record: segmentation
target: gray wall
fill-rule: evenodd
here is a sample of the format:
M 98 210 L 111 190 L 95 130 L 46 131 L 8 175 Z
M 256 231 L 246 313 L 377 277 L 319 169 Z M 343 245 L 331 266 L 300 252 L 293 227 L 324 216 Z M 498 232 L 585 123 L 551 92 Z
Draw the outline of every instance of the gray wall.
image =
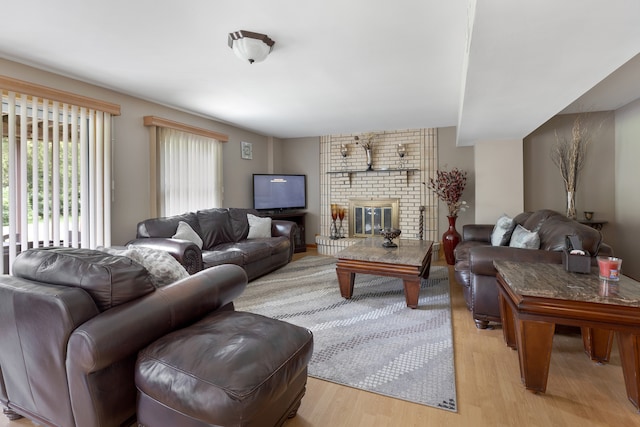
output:
M 135 223 L 149 217 L 149 179 L 148 130 L 142 123 L 144 115 L 154 115 L 229 135 L 229 142 L 224 145 L 224 206 L 251 207 L 251 174 L 264 172 L 303 173 L 308 175 L 307 241 L 312 243 L 319 228 L 319 138 L 301 138 L 282 141 L 103 88 L 5 60 L 0 58 L 0 74 L 22 80 L 121 105 L 121 115 L 115 119 L 114 182 L 112 221 L 112 244 L 119 246 L 135 236 Z M 640 156 L 640 99 L 614 112 L 594 113 L 591 117 L 603 125 L 589 148 L 588 159 L 578 190 L 577 199 L 578 212 L 593 210 L 597 218 L 610 220 L 603 231 L 605 239 L 623 259 L 623 272 L 640 280 L 640 255 L 635 249 L 640 231 L 637 160 Z M 568 115 L 553 118 L 524 139 L 524 155 L 525 210 L 532 210 L 545 207 L 561 211 L 565 209 L 564 192 L 559 174 L 549 158 L 549 146 L 555 139 L 554 129 L 570 129 L 574 116 Z M 474 147 L 455 147 L 455 127 L 438 128 L 438 163 L 440 168 L 456 167 L 469 171 L 469 180 L 463 197 L 472 208 L 459 216 L 457 226 L 459 232 L 464 224 L 474 222 L 475 192 Z M 242 160 L 240 154 L 240 141 L 252 142 L 253 146 L 253 160 Z M 446 229 L 446 206 L 440 205 L 440 234 Z
M 467 184 L 462 196 L 462 200 L 466 201 L 469 205 L 469 209 L 459 215 L 456 225 L 456 228 L 461 234 L 463 225 L 475 222 L 475 181 L 474 158 L 474 147 L 464 146 L 466 147 L 456 147 L 456 127 L 446 127 L 444 128 L 438 128 L 438 168 L 450 170 L 455 167 L 462 170 L 467 171 Z M 447 218 L 448 210 L 445 203 L 439 201 L 439 236 L 446 231 L 448 227 L 448 222 Z
M 263 136 L 215 121 L 207 119 L 75 80 L 5 60 L 0 58 L 0 74 L 14 78 L 121 105 L 121 115 L 115 118 L 115 142 L 113 152 L 113 174 L 114 186 L 112 210 L 112 245 L 121 245 L 135 237 L 135 229 L 137 222 L 149 218 L 149 130 L 143 124 L 143 116 L 153 115 L 222 133 L 229 135 L 229 142 L 223 144 L 225 193 L 223 202 L 224 206 L 251 207 L 251 173 L 256 172 L 266 172 L 268 165 L 268 138 Z M 242 160 L 240 154 L 240 141 L 253 142 L 253 160 Z
M 280 154 L 281 162 L 280 161 L 282 173 L 288 173 L 305 174 L 307 177 L 307 206 L 305 220 L 306 229 L 305 236 L 307 244 L 315 244 L 315 236 L 320 233 L 320 137 L 309 137 L 307 138 L 299 138 L 287 139 L 282 141 Z
M 594 218 L 610 221 L 602 230 L 605 241 L 613 245 L 615 209 L 614 198 L 615 190 L 614 157 L 615 149 L 614 112 L 597 112 L 584 116 L 592 139 L 587 147 L 585 165 L 579 176 L 576 192 L 576 209 L 579 220 L 584 217 L 583 211 L 594 211 Z M 553 209 L 563 213 L 566 213 L 566 194 L 563 180 L 558 169 L 551 160 L 550 151 L 556 140 L 556 132 L 559 137 L 571 138 L 571 132 L 576 114 L 555 116 L 524 139 L 524 154 L 525 210 L 531 211 L 543 208 Z
M 640 191 L 639 187 L 640 132 L 640 100 L 636 100 L 615 112 L 615 179 L 616 183 L 615 196 L 614 236 L 612 240 L 616 254 L 623 259 L 622 272 L 640 281 L 640 252 L 638 248 L 640 233 Z

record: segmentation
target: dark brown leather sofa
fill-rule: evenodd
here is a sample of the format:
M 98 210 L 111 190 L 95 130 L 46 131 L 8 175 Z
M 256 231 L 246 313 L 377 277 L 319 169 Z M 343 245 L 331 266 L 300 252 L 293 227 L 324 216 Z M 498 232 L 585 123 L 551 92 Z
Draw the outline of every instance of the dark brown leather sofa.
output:
M 454 267 L 456 280 L 462 287 L 467 307 L 472 313 L 476 326 L 480 329 L 484 329 L 492 322 L 500 322 L 500 315 L 496 277 L 497 272 L 493 264 L 494 260 L 506 260 L 520 262 L 538 262 L 562 264 L 562 252 L 566 247 L 566 235 L 577 235 L 586 251 L 592 256 L 592 264 L 596 265 L 596 255 L 613 255 L 613 249 L 603 242 L 601 233 L 590 227 L 568 218 L 564 215 L 552 210 L 544 209 L 533 212 L 525 212 L 514 217 L 515 224 L 519 224 L 529 231 L 536 231 L 540 238 L 540 249 L 528 249 L 505 246 L 492 246 L 491 240 L 494 224 L 468 224 L 463 227 L 462 240 L 455 249 L 455 263 Z
M 187 278 L 161 288 L 154 287 L 147 271 L 140 265 L 127 258 L 84 249 L 48 248 L 22 252 L 13 264 L 13 276 L 0 275 L 0 401 L 6 414 L 11 417 L 23 415 L 42 425 L 70 427 L 102 427 L 119 426 L 134 418 L 136 409 L 136 388 L 134 382 L 134 368 L 138 352 L 157 339 L 219 311 L 233 310 L 233 300 L 246 288 L 247 276 L 239 266 L 226 265 L 202 271 Z
M 225 264 L 234 264 L 244 268 L 250 281 L 291 262 L 295 247 L 294 237 L 297 226 L 295 222 L 283 220 L 271 220 L 271 237 L 252 239 L 247 239 L 249 228 L 247 214 L 261 216 L 256 210 L 239 208 L 215 208 L 168 217 L 148 219 L 138 223 L 136 237 L 126 245 L 141 245 L 161 249 L 170 253 L 185 266 L 186 270 L 191 274 L 210 267 Z M 191 241 L 171 238 L 175 234 L 180 221 L 187 222 L 203 241 L 202 249 Z

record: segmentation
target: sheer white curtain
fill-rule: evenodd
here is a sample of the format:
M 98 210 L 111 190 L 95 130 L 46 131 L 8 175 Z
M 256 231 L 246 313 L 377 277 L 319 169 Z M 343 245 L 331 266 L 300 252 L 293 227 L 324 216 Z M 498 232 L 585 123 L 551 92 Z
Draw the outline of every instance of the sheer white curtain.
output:
M 3 221 L 3 255 L 0 261 L 0 271 L 10 271 L 10 267 L 17 254 L 28 247 L 55 246 L 85 247 L 108 246 L 111 242 L 111 113 L 6 90 L 2 92 L 2 121 L 0 125 L 2 164 L 0 187 L 3 202 L 0 211 Z
M 158 145 L 157 156 L 157 207 L 159 216 L 167 216 L 222 206 L 222 143 L 216 139 L 201 136 L 169 128 L 157 127 L 157 141 Z

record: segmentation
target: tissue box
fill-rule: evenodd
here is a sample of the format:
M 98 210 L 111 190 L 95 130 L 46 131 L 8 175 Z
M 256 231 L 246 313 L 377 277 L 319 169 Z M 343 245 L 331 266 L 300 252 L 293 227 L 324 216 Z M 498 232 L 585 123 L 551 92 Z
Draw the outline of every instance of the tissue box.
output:
M 563 265 L 566 271 L 570 272 L 581 273 L 590 273 L 591 269 L 591 257 L 588 255 L 584 255 L 570 254 L 568 250 L 564 249 L 563 252 Z

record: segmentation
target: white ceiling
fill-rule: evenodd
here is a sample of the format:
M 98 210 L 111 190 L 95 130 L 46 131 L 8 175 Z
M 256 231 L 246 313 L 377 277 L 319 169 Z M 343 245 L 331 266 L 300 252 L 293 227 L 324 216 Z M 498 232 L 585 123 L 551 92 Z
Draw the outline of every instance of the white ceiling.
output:
M 520 139 L 569 105 L 640 52 L 640 3 L 636 0 L 478 0 L 326 0 L 322 1 L 262 0 L 227 1 L 111 0 L 105 3 L 80 0 L 5 1 L 0 7 L 0 57 L 20 62 L 275 137 L 286 138 L 407 128 L 458 126 L 458 145 L 467 145 L 486 140 Z M 640 97 L 637 57 L 632 72 L 618 71 L 596 97 L 587 99 L 589 108 L 613 109 Z M 239 60 L 227 45 L 228 32 L 246 30 L 267 34 L 277 43 L 266 61 L 250 65 Z

